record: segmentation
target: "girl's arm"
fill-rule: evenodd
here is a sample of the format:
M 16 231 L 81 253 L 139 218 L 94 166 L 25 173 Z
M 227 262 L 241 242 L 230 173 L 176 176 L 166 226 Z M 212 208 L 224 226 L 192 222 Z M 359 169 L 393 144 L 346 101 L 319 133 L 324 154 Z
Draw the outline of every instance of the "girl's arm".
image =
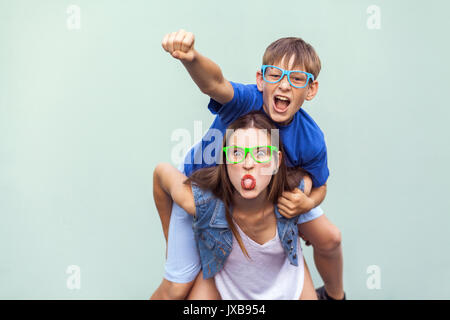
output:
M 194 215 L 195 213 L 195 204 L 191 186 L 183 183 L 187 178 L 186 176 L 171 165 L 167 163 L 161 163 L 156 166 L 153 176 L 153 193 L 155 204 L 159 213 L 163 228 L 164 235 L 167 241 L 168 229 L 172 207 L 172 202 L 174 201 L 189 214 Z

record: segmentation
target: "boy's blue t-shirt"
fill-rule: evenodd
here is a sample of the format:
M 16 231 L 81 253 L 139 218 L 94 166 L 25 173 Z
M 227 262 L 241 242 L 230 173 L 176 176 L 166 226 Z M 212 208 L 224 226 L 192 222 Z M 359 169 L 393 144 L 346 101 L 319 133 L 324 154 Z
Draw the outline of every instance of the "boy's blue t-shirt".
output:
M 212 113 L 217 115 L 210 128 L 200 142 L 190 149 L 185 159 L 184 166 L 185 174 L 188 176 L 197 169 L 213 166 L 217 163 L 220 158 L 220 151 L 222 144 L 222 139 L 225 134 L 226 129 L 233 121 L 246 114 L 252 111 L 261 111 L 265 113 L 263 106 L 263 100 L 262 93 L 258 90 L 256 85 L 247 85 L 230 82 L 234 89 L 234 95 L 231 101 L 223 105 L 212 99 L 210 101 L 208 108 Z M 325 184 L 328 178 L 329 174 L 327 163 L 327 151 L 323 133 L 311 117 L 301 108 L 294 116 L 294 118 L 289 124 L 284 126 L 274 122 L 277 127 L 285 149 L 285 157 L 287 166 L 291 167 L 295 167 L 299 166 L 307 171 L 311 176 L 313 183 L 313 187 L 319 187 Z

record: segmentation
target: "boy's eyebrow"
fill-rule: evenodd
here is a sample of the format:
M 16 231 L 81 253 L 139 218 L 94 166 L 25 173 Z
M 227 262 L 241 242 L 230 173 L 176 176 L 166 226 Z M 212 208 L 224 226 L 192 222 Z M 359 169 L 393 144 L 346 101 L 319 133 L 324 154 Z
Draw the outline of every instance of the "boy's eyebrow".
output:
M 283 69 L 291 71 L 305 71 L 306 68 L 304 67 L 297 67 L 299 66 L 294 67 L 291 69 L 289 69 L 286 65 Z
M 264 147 L 271 146 L 270 144 L 258 144 L 253 146 L 247 147 L 236 145 L 226 145 L 226 147 L 233 147 L 248 148 L 260 147 Z
M 283 67 L 281 64 L 273 62 L 275 63 L 271 64 L 268 65 L 271 65 L 281 68 L 285 70 L 292 71 L 306 71 L 306 68 L 303 66 L 296 66 L 291 69 L 289 69 L 287 65 L 283 65 Z

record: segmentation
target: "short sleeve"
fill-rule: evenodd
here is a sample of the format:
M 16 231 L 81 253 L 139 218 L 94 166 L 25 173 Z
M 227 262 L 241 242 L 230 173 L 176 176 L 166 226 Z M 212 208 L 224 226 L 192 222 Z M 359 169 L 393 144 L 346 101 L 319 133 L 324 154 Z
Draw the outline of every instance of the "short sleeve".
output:
M 210 190 L 205 190 L 199 187 L 195 182 L 191 182 L 191 187 L 196 207 L 200 207 L 209 202 L 215 198 Z
M 201 188 L 194 182 L 191 182 L 191 188 L 193 193 L 196 210 L 194 220 L 195 225 L 201 224 L 204 220 L 210 218 L 212 212 L 216 206 L 216 202 L 219 201 L 213 194 L 210 190 L 205 190 Z
M 303 164 L 302 168 L 307 171 L 310 175 L 313 183 L 313 188 L 317 188 L 325 184 L 328 179 L 329 175 L 329 171 L 327 163 L 327 150 L 325 144 L 321 151 L 313 158 L 307 162 Z
M 231 82 L 234 92 L 232 100 L 223 105 L 213 99 L 211 99 L 208 105 L 208 109 L 215 115 L 219 116 L 224 124 L 228 125 L 241 116 L 261 107 L 262 107 L 262 93 L 257 88 L 255 84 L 247 85 Z

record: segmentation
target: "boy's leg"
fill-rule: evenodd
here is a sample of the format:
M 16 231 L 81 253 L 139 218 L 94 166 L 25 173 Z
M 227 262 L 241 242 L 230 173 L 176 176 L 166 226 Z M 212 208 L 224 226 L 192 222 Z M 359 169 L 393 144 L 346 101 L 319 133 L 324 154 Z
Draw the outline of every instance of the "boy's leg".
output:
M 183 300 L 188 294 L 190 289 L 194 282 L 194 281 L 187 283 L 179 283 L 173 282 L 163 279 L 160 285 L 150 298 L 150 300 Z
M 312 245 L 314 249 L 314 259 L 316 267 L 320 275 L 324 282 L 326 292 L 334 299 L 340 299 L 344 298 L 343 279 L 343 259 L 341 243 L 341 234 L 338 228 L 334 226 L 323 214 L 311 220 L 302 222 L 299 226 L 299 231 Z
M 192 216 L 188 214 L 180 207 L 175 203 L 173 203 L 168 234 L 167 255 L 164 278 L 161 284 L 150 299 L 184 299 L 188 294 L 191 289 L 195 279 L 201 268 L 199 257 L 192 228 Z
M 201 271 L 197 277 L 191 290 L 186 300 L 221 300 L 221 297 L 219 293 L 215 284 L 214 278 L 204 279 Z

